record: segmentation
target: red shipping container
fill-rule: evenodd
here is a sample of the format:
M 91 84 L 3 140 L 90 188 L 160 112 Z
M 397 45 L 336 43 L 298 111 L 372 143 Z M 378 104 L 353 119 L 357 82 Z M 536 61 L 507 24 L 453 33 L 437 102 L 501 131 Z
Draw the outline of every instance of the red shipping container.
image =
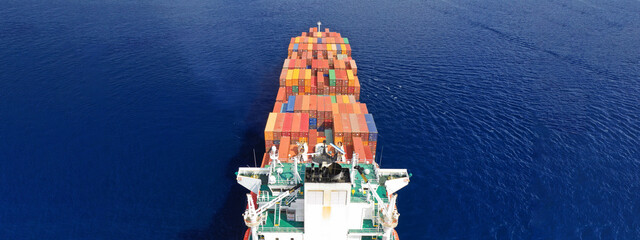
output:
M 284 113 L 285 115 L 282 130 L 282 136 L 291 136 L 291 130 L 293 118 L 293 114 L 291 113 Z
M 301 115 L 300 124 L 300 128 L 299 126 L 300 132 L 300 137 L 309 137 L 308 132 L 309 134 L 309 114 L 306 113 L 302 113 Z
M 369 162 L 373 162 L 374 158 L 374 155 L 371 150 L 367 145 L 365 148 L 364 146 L 364 150 L 365 152 L 366 158 Z

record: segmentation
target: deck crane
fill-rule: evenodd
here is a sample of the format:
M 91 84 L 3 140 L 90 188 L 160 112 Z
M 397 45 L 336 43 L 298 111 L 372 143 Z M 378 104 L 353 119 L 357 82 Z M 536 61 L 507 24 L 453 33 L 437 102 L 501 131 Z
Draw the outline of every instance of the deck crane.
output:
M 262 214 L 271 207 L 278 203 L 282 200 L 296 191 L 304 184 L 299 184 L 292 188 L 287 191 L 283 192 L 274 199 L 270 201 L 261 207 L 256 209 L 256 207 L 251 194 L 247 194 L 248 205 L 243 216 L 245 223 L 251 230 L 251 235 L 253 240 L 257 240 L 258 238 L 257 230 L 262 221 Z
M 366 177 L 363 168 L 359 166 L 355 166 L 354 168 L 357 169 L 360 175 L 364 181 L 366 186 L 372 194 L 380 206 L 378 218 L 378 221 L 382 223 L 383 228 L 384 232 L 382 240 L 391 240 L 391 234 L 393 230 L 398 224 L 399 213 L 396 208 L 396 204 L 397 194 L 393 194 L 389 199 L 389 203 L 385 204 L 377 193 Z

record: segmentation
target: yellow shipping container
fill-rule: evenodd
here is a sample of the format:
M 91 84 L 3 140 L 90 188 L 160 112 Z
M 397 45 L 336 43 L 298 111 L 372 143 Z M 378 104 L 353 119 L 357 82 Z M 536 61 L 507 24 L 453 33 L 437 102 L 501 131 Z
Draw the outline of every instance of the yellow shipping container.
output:
M 288 71 L 287 69 L 287 75 L 286 80 L 290 80 L 293 79 L 293 70 L 289 69 Z
M 313 49 L 313 45 L 309 43 L 307 47 L 307 50 L 312 51 Z
M 354 79 L 354 75 L 352 70 L 346 70 L 347 76 L 349 78 L 346 78 L 350 81 L 352 81 Z
M 305 86 L 305 93 L 311 93 L 311 89 L 310 86 Z
M 345 54 L 346 54 L 346 45 L 344 44 L 340 44 L 342 53 Z
M 306 143 L 307 142 L 307 138 L 305 137 L 300 137 L 299 140 L 300 143 Z
M 331 44 L 326 44 L 326 47 L 327 51 L 332 51 L 333 49 Z
M 343 137 L 334 137 L 334 144 L 338 145 L 336 144 L 342 142 L 344 143 L 343 141 Z
M 273 140 L 273 134 L 275 123 L 277 117 L 277 113 L 269 113 L 269 115 L 267 123 L 265 129 L 265 140 Z
M 350 103 L 348 95 L 343 95 L 342 98 L 343 98 L 343 102 L 346 103 Z
M 297 43 L 301 42 L 300 41 L 300 37 L 296 37 L 294 42 Z
M 295 69 L 294 68 L 293 73 L 292 79 L 297 80 L 299 76 L 299 70 L 301 69 Z
M 308 80 L 306 79 L 310 80 L 311 78 L 312 73 L 311 69 L 305 69 L 305 79 Z

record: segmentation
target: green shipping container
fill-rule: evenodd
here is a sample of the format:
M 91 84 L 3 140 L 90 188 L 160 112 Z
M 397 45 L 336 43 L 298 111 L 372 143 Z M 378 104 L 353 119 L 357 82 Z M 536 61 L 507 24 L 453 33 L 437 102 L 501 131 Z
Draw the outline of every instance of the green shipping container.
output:
M 348 38 L 343 38 L 343 40 L 345 44 L 349 44 Z
M 331 96 L 331 99 L 332 103 L 337 103 L 336 98 L 336 96 Z
M 329 78 L 330 80 L 334 80 L 335 82 L 335 71 L 334 69 L 330 69 L 329 72 Z
M 324 131 L 326 138 L 327 144 L 332 143 L 333 143 L 333 131 L 331 129 L 327 129 Z
M 330 79 L 330 86 L 336 86 L 336 80 L 334 79 Z
M 292 88 L 293 92 L 297 93 L 298 91 L 298 86 L 293 86 Z

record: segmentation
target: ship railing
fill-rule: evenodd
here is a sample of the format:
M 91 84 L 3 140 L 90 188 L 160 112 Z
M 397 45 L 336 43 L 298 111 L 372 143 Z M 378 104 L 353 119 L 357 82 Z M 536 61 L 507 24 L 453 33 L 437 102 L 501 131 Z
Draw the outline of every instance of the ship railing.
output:
M 304 232 L 304 228 L 302 227 L 260 227 L 260 231 L 263 232 L 281 232 L 296 233 L 300 233 Z
M 348 235 L 353 236 L 382 236 L 383 234 L 383 230 L 379 228 L 363 228 L 361 229 L 349 229 L 348 231 Z
M 268 202 L 274 198 L 276 197 L 272 197 L 269 191 L 260 191 L 260 194 L 258 198 L 258 201 L 263 202 Z

